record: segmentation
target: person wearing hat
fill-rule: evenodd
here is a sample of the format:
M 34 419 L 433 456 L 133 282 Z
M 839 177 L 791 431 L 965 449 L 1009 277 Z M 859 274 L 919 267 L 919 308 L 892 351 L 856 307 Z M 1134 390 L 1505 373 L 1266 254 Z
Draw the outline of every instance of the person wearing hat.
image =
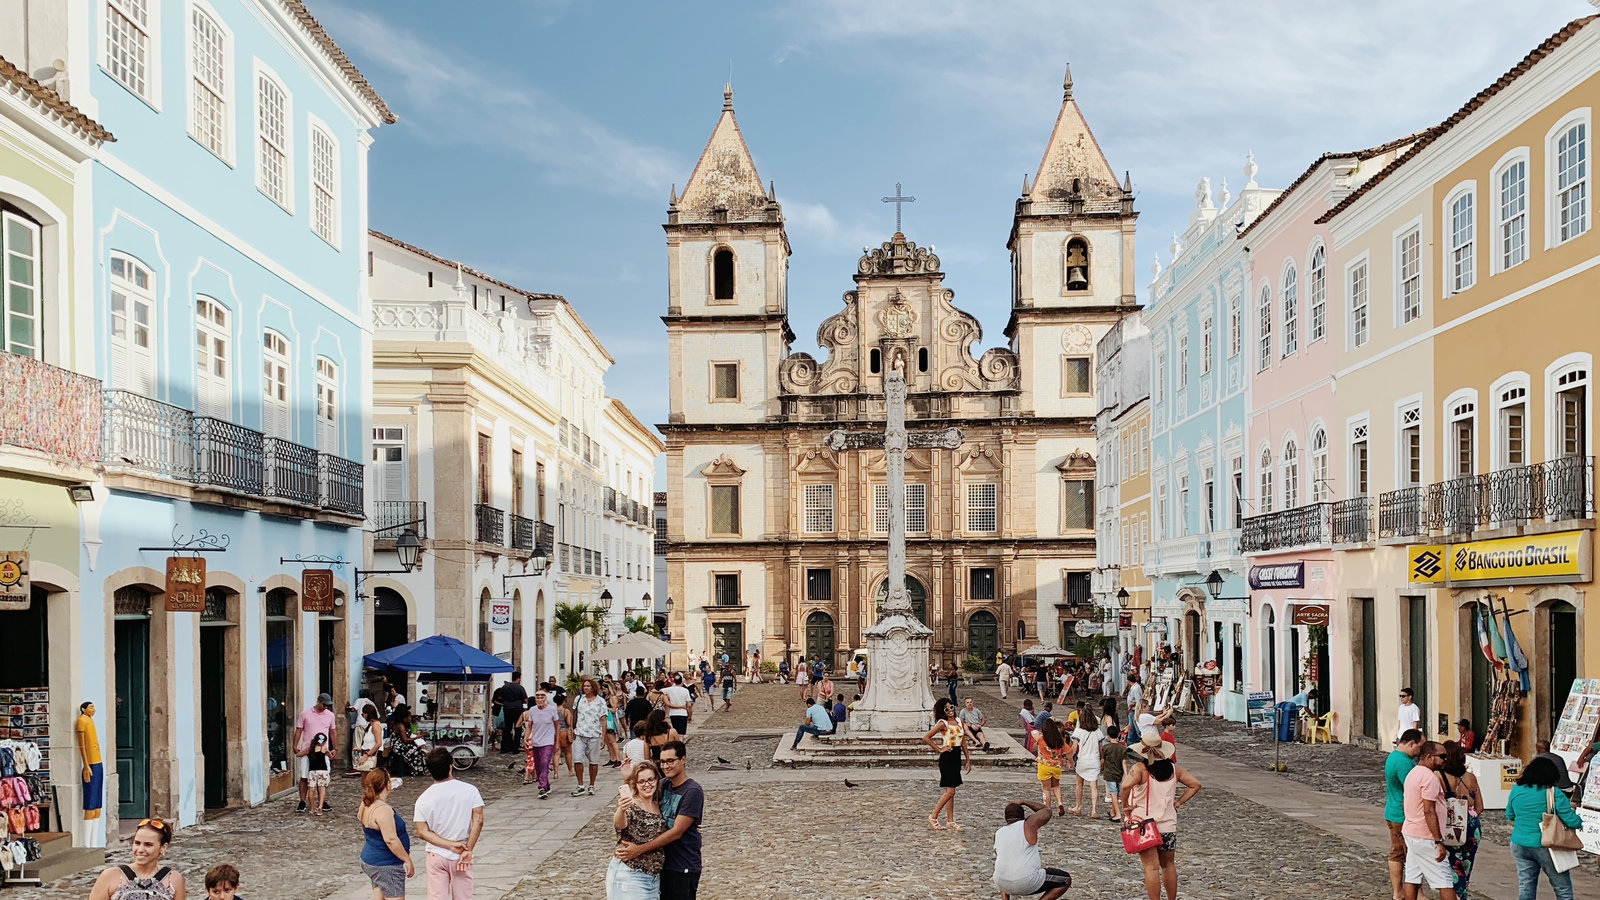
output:
M 1161 738 L 1157 731 L 1142 732 L 1137 754 L 1131 749 L 1127 756 L 1127 768 L 1121 783 L 1121 803 L 1127 822 L 1135 824 L 1146 819 L 1153 820 L 1162 839 L 1158 846 L 1139 852 L 1148 900 L 1161 900 L 1164 887 L 1168 900 L 1177 900 L 1178 888 L 1175 862 L 1177 809 L 1194 797 L 1200 789 L 1200 782 L 1173 761 L 1175 748 L 1171 742 Z M 1185 789 L 1180 795 L 1177 789 L 1180 785 Z
M 296 812 L 308 812 L 309 774 L 310 753 L 318 735 L 325 736 L 325 744 L 318 750 L 330 757 L 336 756 L 337 750 L 334 734 L 335 716 L 332 707 L 333 703 L 331 695 L 325 692 L 318 695 L 314 704 L 299 713 L 294 723 L 293 740 L 294 752 L 297 759 L 299 801 Z M 320 812 L 327 812 L 332 810 L 324 795 L 320 804 Z

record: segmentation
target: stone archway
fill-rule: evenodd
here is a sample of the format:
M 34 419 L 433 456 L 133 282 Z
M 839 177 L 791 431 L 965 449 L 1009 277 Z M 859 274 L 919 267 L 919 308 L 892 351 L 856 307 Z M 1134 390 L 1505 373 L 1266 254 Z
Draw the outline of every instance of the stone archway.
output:
M 806 658 L 820 660 L 832 668 L 835 662 L 836 644 L 836 632 L 833 617 L 825 611 L 815 610 L 807 615 L 805 622 L 805 648 L 804 653 Z

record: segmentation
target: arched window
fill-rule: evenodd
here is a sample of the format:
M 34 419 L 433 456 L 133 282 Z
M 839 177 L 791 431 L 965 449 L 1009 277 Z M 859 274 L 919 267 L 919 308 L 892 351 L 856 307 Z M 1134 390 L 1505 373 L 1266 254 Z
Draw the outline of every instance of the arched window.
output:
M 1257 514 L 1271 513 L 1273 506 L 1273 459 L 1269 448 L 1262 448 L 1258 469 L 1259 481 L 1259 493 L 1257 505 Z
M 1308 275 L 1309 279 L 1308 287 L 1310 304 L 1310 329 L 1309 342 L 1315 342 L 1325 336 L 1326 318 L 1326 256 L 1324 246 L 1318 245 L 1312 256 Z
M 1290 510 L 1298 507 L 1298 451 L 1296 441 L 1291 437 L 1286 442 L 1283 453 L 1283 510 Z
M 1329 498 L 1328 480 L 1329 476 L 1329 461 L 1326 431 L 1320 427 L 1313 432 L 1311 443 L 1312 484 L 1311 497 L 1313 503 L 1326 502 Z
M 918 372 L 927 372 L 929 367 L 929 352 L 927 348 L 919 348 L 918 353 Z
M 196 373 L 195 390 L 196 412 L 205 416 L 228 419 L 231 409 L 230 381 L 231 377 L 231 339 L 229 310 L 214 299 L 203 295 L 196 295 Z
M 1564 242 L 1587 231 L 1589 200 L 1587 189 L 1588 180 L 1587 149 L 1587 122 L 1578 122 L 1565 129 L 1556 140 L 1553 148 L 1555 155 L 1554 166 L 1556 195 L 1553 210 L 1557 217 L 1557 242 Z
M 1282 343 L 1283 355 L 1287 356 L 1296 352 L 1298 345 L 1298 307 L 1297 274 L 1292 263 L 1285 272 L 1282 290 L 1283 310 L 1283 334 Z
M 733 300 L 735 280 L 734 255 L 730 249 L 720 248 L 713 254 L 713 300 Z
M 881 357 L 881 350 L 874 348 L 869 351 L 869 369 L 872 374 L 876 374 L 880 373 L 882 368 Z
M 327 357 L 319 356 L 316 361 L 316 442 L 318 450 L 325 453 L 337 455 L 339 451 L 337 419 L 338 405 L 338 369 L 336 364 Z
M 1063 260 L 1065 286 L 1068 291 L 1084 291 L 1089 289 L 1089 245 L 1082 237 L 1073 237 L 1067 242 Z
M 288 340 L 276 331 L 266 330 L 263 335 L 263 367 L 262 430 L 267 436 L 292 439 L 292 427 L 290 407 L 290 346 Z

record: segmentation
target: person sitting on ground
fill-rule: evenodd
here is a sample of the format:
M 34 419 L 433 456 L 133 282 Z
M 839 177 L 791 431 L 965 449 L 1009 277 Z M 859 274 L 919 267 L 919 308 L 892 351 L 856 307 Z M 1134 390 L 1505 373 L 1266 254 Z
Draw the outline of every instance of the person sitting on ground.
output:
M 974 698 L 966 697 L 963 706 L 956 715 L 964 724 L 973 743 L 985 750 L 989 749 L 989 744 L 983 735 L 983 726 L 986 722 L 986 716 L 976 707 Z
M 831 712 L 831 717 L 834 722 L 836 731 L 847 722 L 848 714 L 848 709 L 845 703 L 843 694 L 839 694 L 835 696 Z
M 807 702 L 806 710 L 801 723 L 797 728 L 791 750 L 796 750 L 800 741 L 805 734 L 810 734 L 817 737 L 834 734 L 834 724 L 823 707 L 820 700 L 813 698 Z
M 1038 848 L 1039 830 L 1052 819 L 1052 813 L 1048 806 L 1030 801 L 1020 800 L 1007 803 L 1004 812 L 1005 825 L 997 829 L 994 840 L 995 862 L 991 883 L 1001 892 L 1002 900 L 1008 900 L 1012 897 L 1042 893 L 1042 900 L 1055 900 L 1063 895 L 1073 882 L 1066 870 L 1043 867 Z
M 237 891 L 241 877 L 238 869 L 231 864 L 223 863 L 211 867 L 207 872 L 205 878 L 207 900 L 246 900 Z

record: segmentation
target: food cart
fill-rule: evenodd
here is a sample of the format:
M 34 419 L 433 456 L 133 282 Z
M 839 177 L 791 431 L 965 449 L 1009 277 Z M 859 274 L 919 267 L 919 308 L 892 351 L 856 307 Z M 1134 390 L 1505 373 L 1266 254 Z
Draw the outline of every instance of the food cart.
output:
M 449 748 L 457 769 L 471 768 L 486 753 L 491 729 L 489 723 L 489 674 L 512 672 L 510 663 L 455 639 L 438 634 L 408 644 L 364 656 L 364 662 L 370 666 L 387 666 L 426 674 L 418 679 L 429 687 L 433 711 L 422 720 L 420 735 L 434 746 Z

